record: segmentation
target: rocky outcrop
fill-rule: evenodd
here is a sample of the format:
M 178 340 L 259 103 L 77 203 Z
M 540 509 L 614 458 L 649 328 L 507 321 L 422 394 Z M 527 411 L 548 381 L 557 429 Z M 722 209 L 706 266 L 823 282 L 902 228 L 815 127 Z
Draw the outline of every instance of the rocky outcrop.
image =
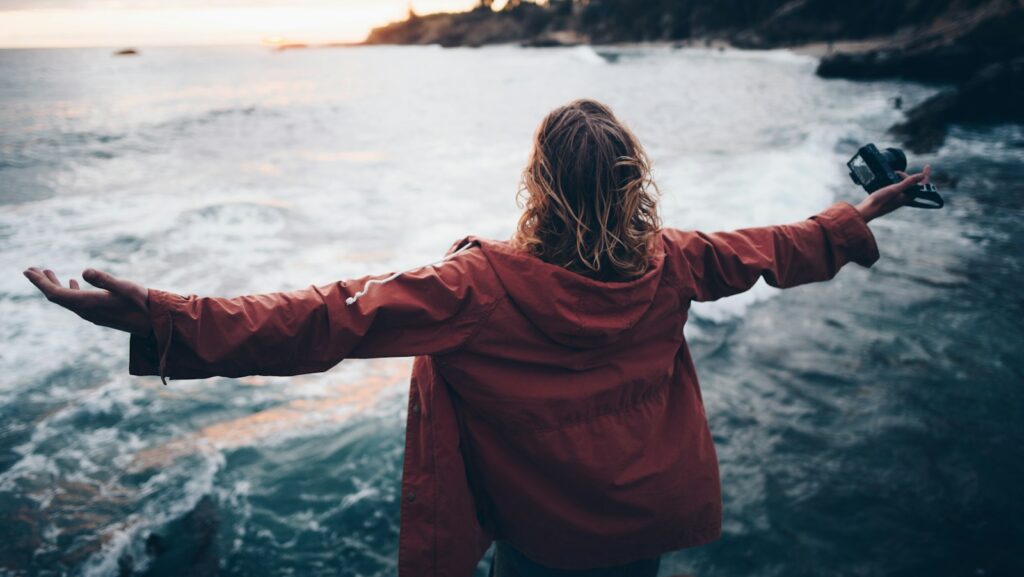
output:
M 574 31 L 555 31 L 541 34 L 529 39 L 522 41 L 521 45 L 525 47 L 543 48 L 575 46 L 587 43 L 587 38 Z
M 954 2 L 927 26 L 895 35 L 877 49 L 859 53 L 840 53 L 822 58 L 817 71 L 821 77 L 859 79 L 895 78 L 955 84 L 908 112 L 905 121 L 894 126 L 889 130 L 901 139 L 905 147 L 919 153 L 933 150 L 943 143 L 949 124 L 961 122 L 1024 122 L 1024 74 L 1024 0 L 989 0 L 973 2 Z
M 906 121 L 892 127 L 891 132 L 902 140 L 905 146 L 913 152 L 921 153 L 933 150 L 943 144 L 949 123 L 994 122 L 1024 122 L 1024 57 L 1008 62 L 991 64 L 962 85 L 939 93 L 908 112 Z
M 855 2 L 832 0 L 790 0 L 780 5 L 764 18 L 749 27 L 734 34 L 731 39 L 734 45 L 750 48 L 773 48 L 821 41 L 858 40 L 869 38 L 887 37 L 898 34 L 910 24 L 919 25 L 930 22 L 950 4 L 949 0 L 916 1 L 866 0 Z
M 187 575 L 191 577 L 212 577 L 220 574 L 220 557 L 217 545 L 217 536 L 221 521 L 220 513 L 214 501 L 208 496 L 204 496 L 187 515 L 168 524 L 163 535 L 156 533 L 149 534 L 145 542 L 145 552 L 150 557 L 149 569 L 145 575 Z M 134 560 L 129 557 L 123 557 L 119 564 L 122 574 L 136 574 Z
M 446 46 L 473 46 L 496 43 L 524 43 L 544 46 L 553 33 L 569 33 L 593 43 L 700 40 L 726 40 L 737 46 L 749 48 L 774 48 L 808 43 L 881 38 L 890 39 L 885 50 L 850 57 L 841 54 L 824 60 L 822 75 L 871 78 L 881 75 L 940 75 L 942 71 L 929 63 L 927 55 L 941 51 L 941 57 L 958 59 L 954 70 L 991 62 L 1017 50 L 1023 38 L 1021 16 L 1024 0 L 863 0 L 684 0 L 669 2 L 661 0 L 550 0 L 542 5 L 525 1 L 510 1 L 501 11 L 492 11 L 485 2 L 469 12 L 420 16 L 410 12 L 408 19 L 372 30 L 366 44 L 440 44 Z
M 818 68 L 818 75 L 829 78 L 838 77 L 856 79 L 897 78 L 943 82 L 963 82 L 974 76 L 978 71 L 992 63 L 1005 62 L 1024 55 L 1024 3 L 1019 0 L 997 0 L 968 11 L 956 10 L 946 13 L 920 31 L 898 35 L 876 50 L 857 54 L 836 54 L 823 58 Z
M 531 3 L 524 3 L 496 13 L 486 6 L 462 13 L 444 13 L 421 16 L 411 12 L 406 20 L 373 29 L 365 40 L 365 44 L 438 44 L 445 47 L 464 46 L 475 47 L 488 44 L 519 43 L 541 38 L 546 34 L 557 31 L 560 20 L 550 9 Z

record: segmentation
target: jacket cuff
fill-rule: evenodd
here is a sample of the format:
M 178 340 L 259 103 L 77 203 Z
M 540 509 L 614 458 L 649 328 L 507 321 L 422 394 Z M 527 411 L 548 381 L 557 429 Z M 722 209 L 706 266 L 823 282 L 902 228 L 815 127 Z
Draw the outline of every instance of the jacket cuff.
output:
M 172 301 L 182 297 L 154 289 L 148 289 L 148 306 L 151 325 L 153 329 L 149 334 L 132 334 L 130 338 L 129 363 L 129 374 L 139 376 L 158 375 L 166 385 L 166 371 L 167 355 L 173 335 Z
M 847 202 L 838 202 L 811 218 L 817 221 L 828 230 L 828 235 L 836 249 L 846 254 L 848 260 L 856 263 L 864 267 L 871 267 L 880 257 L 875 237 L 860 212 L 851 204 Z
M 158 374 L 159 355 L 157 342 L 154 333 L 151 332 L 147 334 L 132 333 L 130 336 L 129 353 L 129 374 L 137 376 L 149 376 Z

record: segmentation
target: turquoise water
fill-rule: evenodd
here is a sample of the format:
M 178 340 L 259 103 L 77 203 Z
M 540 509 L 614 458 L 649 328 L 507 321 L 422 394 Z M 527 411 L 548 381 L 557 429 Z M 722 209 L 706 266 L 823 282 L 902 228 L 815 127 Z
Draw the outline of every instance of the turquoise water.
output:
M 408 359 L 345 362 L 324 375 L 171 382 L 127 376 L 127 337 L 87 325 L 37 296 L 19 272 L 43 264 L 65 278 L 93 265 L 167 291 L 224 295 L 284 290 L 434 261 L 455 239 L 468 234 L 505 238 L 516 220 L 515 189 L 534 127 L 551 107 L 582 95 L 605 100 L 634 128 L 653 156 L 667 226 L 716 230 L 800 220 L 837 201 L 861 199 L 841 164 L 864 141 L 887 143 L 883 130 L 901 116 L 888 103 L 897 94 L 912 106 L 938 89 L 909 83 L 824 81 L 813 76 L 814 59 L 785 53 L 619 48 L 612 60 L 588 48 L 550 50 L 378 48 L 277 53 L 241 48 L 146 49 L 138 58 L 112 58 L 106 50 L 0 51 L 0 465 L 0 575 L 394 575 Z M 662 575 L 1020 575 L 1024 530 L 1024 391 L 1022 265 L 1024 127 L 961 127 L 937 153 L 911 161 L 934 164 L 949 205 L 942 211 L 905 210 L 872 224 L 883 258 L 869 271 L 852 265 L 832 282 L 780 291 L 761 285 L 744 295 L 697 307 L 687 328 L 721 462 L 725 496 L 725 535 L 715 544 L 666 556 Z

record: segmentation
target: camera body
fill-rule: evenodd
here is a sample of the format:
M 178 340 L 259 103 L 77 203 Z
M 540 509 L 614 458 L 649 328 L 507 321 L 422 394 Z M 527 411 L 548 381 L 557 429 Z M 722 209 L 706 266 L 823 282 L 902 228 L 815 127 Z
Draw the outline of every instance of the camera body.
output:
M 878 149 L 872 142 L 861 147 L 858 151 L 847 163 L 850 176 L 853 182 L 861 186 L 870 194 L 880 189 L 900 182 L 903 178 L 896 171 L 903 172 L 907 167 L 907 159 L 902 150 L 895 148 Z M 918 208 L 935 209 L 941 208 L 945 203 L 933 184 L 919 184 L 916 188 L 903 191 L 914 198 L 906 205 Z
M 893 148 L 886 148 L 884 152 L 879 150 L 872 142 L 859 149 L 858 153 L 847 163 L 851 178 L 855 183 L 863 187 L 868 193 L 872 193 L 879 189 L 897 183 L 903 179 L 895 171 L 906 171 L 907 161 L 905 154 L 899 149 Z

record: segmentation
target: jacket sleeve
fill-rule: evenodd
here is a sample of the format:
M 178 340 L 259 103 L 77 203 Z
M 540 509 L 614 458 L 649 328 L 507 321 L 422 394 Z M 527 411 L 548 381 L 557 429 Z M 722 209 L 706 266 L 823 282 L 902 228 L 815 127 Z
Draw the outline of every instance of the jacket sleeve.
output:
M 294 291 L 229 298 L 182 296 L 154 289 L 149 290 L 149 311 L 154 329 L 151 335 L 131 335 L 129 372 L 134 375 L 159 375 L 163 378 L 191 379 L 215 376 L 278 375 L 284 376 L 325 371 L 346 358 L 394 357 L 444 353 L 459 348 L 468 338 L 489 308 L 471 281 L 470 255 L 389 277 L 372 276 Z
M 792 224 L 740 229 L 735 231 L 708 233 L 667 229 L 669 257 L 677 263 L 683 278 L 684 288 L 691 300 L 710 301 L 749 290 L 762 276 L 770 286 L 782 288 L 831 279 L 847 263 L 851 261 L 868 268 L 880 257 L 875 238 L 860 213 L 850 203 L 840 202 L 809 218 Z

